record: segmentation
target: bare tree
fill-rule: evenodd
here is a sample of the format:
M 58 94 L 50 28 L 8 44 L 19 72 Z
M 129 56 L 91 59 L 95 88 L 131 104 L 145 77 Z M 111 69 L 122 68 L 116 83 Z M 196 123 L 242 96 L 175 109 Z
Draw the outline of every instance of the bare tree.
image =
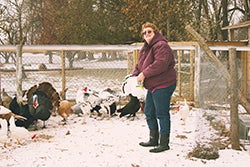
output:
M 34 20 L 34 15 L 30 9 L 30 4 L 31 0 L 6 0 L 1 4 L 1 8 L 4 9 L 0 23 L 0 27 L 2 31 L 6 36 L 5 42 L 8 44 L 12 44 L 17 46 L 16 55 L 16 81 L 17 85 L 16 90 L 18 104 L 22 102 L 22 79 L 23 74 L 22 59 L 22 50 L 23 46 L 27 41 L 27 36 L 30 29 Z

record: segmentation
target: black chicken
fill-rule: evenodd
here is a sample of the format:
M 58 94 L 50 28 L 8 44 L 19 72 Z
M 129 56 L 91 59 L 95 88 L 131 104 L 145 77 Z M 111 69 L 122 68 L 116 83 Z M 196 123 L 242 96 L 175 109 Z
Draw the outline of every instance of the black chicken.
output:
M 130 93 L 129 95 L 130 99 L 128 103 L 123 107 L 122 108 L 117 110 L 118 113 L 120 113 L 119 117 L 121 118 L 122 117 L 126 115 L 128 115 L 128 119 L 130 117 L 134 117 L 136 116 L 136 112 L 138 112 L 141 107 L 140 102 L 137 97 L 133 96 Z
M 117 106 L 115 102 L 114 102 L 110 105 L 109 106 L 110 114 L 109 112 L 110 116 L 116 115 L 115 114 L 115 112 L 117 108 Z
M 103 108 L 99 105 L 96 105 L 90 109 L 91 115 L 95 110 L 97 112 L 98 116 L 99 116 L 103 115 L 100 113 L 100 109 Z

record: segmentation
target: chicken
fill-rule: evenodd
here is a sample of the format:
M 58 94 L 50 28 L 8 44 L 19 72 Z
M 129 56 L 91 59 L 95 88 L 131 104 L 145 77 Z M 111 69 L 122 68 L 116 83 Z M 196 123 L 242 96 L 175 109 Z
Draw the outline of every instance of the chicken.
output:
M 81 88 L 83 87 L 80 87 L 77 89 L 75 101 L 76 103 L 74 107 L 73 105 L 73 110 L 77 109 L 78 111 L 76 112 L 82 112 L 84 114 L 89 114 L 89 113 L 92 108 L 91 104 L 88 101 L 88 97 L 89 99 L 90 94 L 93 94 L 92 90 L 91 90 L 87 87 Z M 79 107 L 80 109 L 82 111 L 79 111 Z
M 82 90 L 81 86 L 80 89 L 79 87 L 76 93 L 76 100 L 75 98 L 76 104 L 85 103 L 86 102 L 88 97 L 89 97 L 89 95 L 93 93 L 92 90 L 91 90 L 86 87 L 85 86 Z
M 73 111 L 71 107 L 71 105 L 69 101 L 67 100 L 64 100 L 60 101 L 60 104 L 57 111 L 59 115 L 63 118 L 63 121 L 66 121 L 68 117 Z
M 108 105 L 109 109 L 109 113 L 108 111 L 109 117 L 114 116 L 117 109 L 117 105 L 116 102 L 111 103 L 113 104 Z
M 7 94 L 7 91 L 6 93 L 4 88 L 3 87 L 1 94 L 2 101 L 2 105 L 7 108 L 9 108 L 10 103 L 12 99 L 12 97 Z
M 28 102 L 29 112 L 36 121 L 39 120 L 40 120 L 44 121 L 43 128 L 45 128 L 45 121 L 46 121 L 50 118 L 51 114 L 51 110 L 53 109 L 52 103 L 50 99 L 45 92 L 41 91 L 35 91 L 33 94 L 32 98 L 30 98 Z
M 83 112 L 81 108 L 80 104 L 76 104 L 71 107 L 73 111 L 73 113 L 79 116 L 80 116 L 84 113 Z
M 180 105 L 177 107 L 182 121 L 183 121 L 183 124 L 186 124 L 186 121 L 190 111 L 189 105 L 187 103 L 186 99 L 184 99 L 184 105 Z
M 2 144 L 6 143 L 7 139 L 8 141 L 8 127 L 7 120 L 0 118 L 0 123 L 1 127 L 0 132 L 0 143 L 4 143 Z
M 80 108 L 84 115 L 85 114 L 89 114 L 89 112 L 94 111 L 92 104 L 93 105 L 90 101 L 96 101 L 94 100 L 98 97 L 96 96 L 91 96 L 95 93 L 92 90 L 87 87 L 81 88 L 82 87 L 78 88 L 77 92 L 76 93 L 76 100 L 75 98 L 76 106 L 75 104 L 74 108 Z M 96 105 L 95 103 L 94 105 Z M 99 113 L 99 110 L 98 111 Z
M 22 144 L 26 141 L 32 139 L 32 134 L 25 128 L 21 127 L 17 127 L 15 124 L 15 120 L 13 116 L 12 115 L 9 121 L 10 138 L 17 141 L 17 143 Z
M 15 114 L 9 109 L 3 106 L 0 106 L 0 118 L 5 119 L 8 121 L 9 121 L 10 117 L 13 116 L 13 117 L 22 121 L 28 120 L 24 117 L 16 114 Z
M 105 109 L 108 116 L 110 117 L 114 115 L 117 108 L 116 102 L 117 103 L 119 101 L 119 97 L 114 90 L 112 90 L 109 88 L 108 88 L 104 90 L 99 93 L 98 96 L 100 99 L 100 106 Z
M 121 118 L 122 117 L 126 115 L 130 115 L 127 117 L 132 117 L 130 116 L 134 117 L 136 116 L 136 112 L 138 112 L 140 108 L 141 107 L 140 102 L 137 97 L 133 96 L 130 93 L 129 95 L 130 99 L 128 103 L 123 107 L 122 108 L 117 110 L 118 113 L 120 113 L 119 117 Z
M 122 85 L 122 92 L 126 95 L 132 94 L 130 95 L 137 97 L 140 101 L 144 101 L 146 97 L 147 90 L 143 87 L 142 83 L 138 83 L 137 81 L 137 77 L 130 76 L 126 76 L 128 77 L 125 77 L 125 80 Z
M 81 88 L 77 90 L 76 99 L 76 106 L 73 107 L 76 109 L 80 107 L 76 107 L 79 106 L 80 106 L 81 110 L 86 114 L 87 114 L 89 110 L 90 114 L 91 117 L 94 113 L 95 112 L 97 112 L 98 117 L 99 116 L 103 115 L 101 112 L 104 110 L 104 114 L 106 113 L 111 117 L 115 112 L 116 110 L 116 103 L 119 99 L 119 97 L 115 94 L 117 93 L 109 88 L 108 88 L 102 91 L 98 92 L 88 88 L 89 87 L 84 87 L 82 90 Z

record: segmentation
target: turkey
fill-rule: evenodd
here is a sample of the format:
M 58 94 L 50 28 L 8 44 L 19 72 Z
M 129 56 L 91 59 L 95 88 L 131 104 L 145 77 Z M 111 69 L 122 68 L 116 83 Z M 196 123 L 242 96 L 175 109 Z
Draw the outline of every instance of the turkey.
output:
M 47 121 L 50 117 L 52 112 L 57 110 L 56 109 L 59 107 L 60 103 L 60 98 L 59 94 L 56 90 L 52 85 L 51 83 L 47 82 L 43 82 L 33 86 L 26 92 L 27 102 L 27 104 L 22 105 L 21 103 L 20 105 L 16 102 L 16 98 L 13 98 L 13 99 L 10 106 L 11 110 L 17 114 L 27 118 L 28 119 L 24 122 L 16 121 L 16 125 L 19 126 L 23 126 L 27 128 L 32 124 L 37 122 L 38 120 L 42 120 L 43 122 L 43 127 L 45 127 L 45 121 Z
M 50 118 L 51 114 L 53 108 L 52 103 L 50 99 L 46 93 L 42 91 L 36 91 L 32 94 L 34 95 L 28 100 L 28 104 L 29 112 L 33 119 L 37 121 L 38 120 L 42 120 L 44 122 L 43 127 L 44 129 L 45 127 L 45 121 L 46 121 Z
M 60 96 L 58 92 L 56 90 L 52 85 L 51 83 L 47 82 L 43 82 L 39 84 L 36 90 L 37 91 L 41 91 L 45 93 L 47 95 L 51 102 L 53 107 L 53 110 L 55 110 L 59 107 L 60 103 Z M 29 97 L 28 98 L 29 100 Z
M 52 112 L 57 110 L 56 109 L 59 107 L 60 103 L 60 98 L 59 94 L 56 90 L 52 85 L 51 83 L 47 82 L 41 82 L 43 83 L 39 83 L 39 86 L 35 85 L 28 90 L 27 95 L 29 111 L 30 115 L 32 115 L 32 116 L 35 121 L 40 120 L 41 120 L 44 122 L 43 124 L 43 128 L 45 128 L 45 120 L 46 122 L 50 117 Z

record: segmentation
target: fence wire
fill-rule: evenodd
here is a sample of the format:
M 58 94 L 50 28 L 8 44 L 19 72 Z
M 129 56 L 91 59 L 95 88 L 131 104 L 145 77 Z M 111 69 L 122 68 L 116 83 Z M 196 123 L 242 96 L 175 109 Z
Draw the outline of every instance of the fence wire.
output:
M 65 55 L 65 86 L 67 90 L 65 98 L 69 100 L 74 100 L 76 96 L 76 93 L 79 88 L 88 87 L 97 91 L 100 91 L 109 88 L 121 93 L 121 86 L 124 79 L 133 69 L 138 57 L 133 52 L 124 50 L 126 51 L 112 51 L 106 52 L 94 51 L 90 52 L 84 51 L 64 51 Z M 23 75 L 23 79 L 22 86 L 23 90 L 27 90 L 34 85 L 45 81 L 51 83 L 59 93 L 62 90 L 63 76 L 62 70 L 63 64 L 61 52 L 48 52 L 46 53 L 23 53 L 22 59 Z M 201 62 L 199 65 L 201 70 L 199 76 L 200 74 L 199 103 L 200 107 L 204 108 L 211 107 L 217 104 L 229 104 L 229 90 L 226 79 L 213 62 L 208 57 L 205 53 L 201 52 Z M 192 100 L 194 95 L 194 86 L 196 85 L 192 76 L 195 72 L 190 69 L 195 68 L 192 62 L 195 59 L 193 58 L 190 50 L 183 50 L 179 51 L 175 50 L 174 54 L 176 61 L 176 71 L 179 76 L 177 82 L 177 87 L 174 93 L 174 97 L 184 99 Z M 15 55 L 13 52 L 7 59 L 5 55 L 11 53 L 1 52 L 0 61 L 0 88 L 6 92 L 12 97 L 14 97 L 16 92 L 16 72 Z M 216 56 L 221 60 L 226 67 L 228 67 L 228 52 L 223 51 L 215 51 Z M 240 56 L 238 56 L 238 68 L 239 84 L 241 75 Z
M 200 106 L 203 108 L 212 108 L 217 106 L 218 105 L 222 105 L 229 104 L 230 102 L 230 90 L 227 79 L 226 79 L 224 75 L 218 68 L 214 62 L 203 52 L 201 56 L 201 61 L 200 68 L 201 66 L 201 71 L 200 78 L 201 76 L 200 91 Z M 230 54 L 226 51 L 216 51 L 214 52 L 217 57 L 228 70 L 229 70 L 229 58 L 228 54 Z M 240 57 L 238 52 L 237 60 L 238 76 L 238 85 L 240 85 L 241 75 L 241 62 Z
M 65 66 L 66 86 L 67 90 L 66 95 L 66 99 L 75 99 L 75 95 L 78 88 L 88 87 L 97 91 L 103 90 L 109 88 L 120 91 L 121 84 L 124 78 L 127 74 L 127 52 L 108 53 L 88 52 L 89 53 L 67 51 L 65 54 Z M 23 90 L 27 90 L 34 85 L 43 82 L 50 82 L 57 90 L 59 93 L 62 89 L 62 61 L 60 53 L 54 53 L 44 54 L 40 54 L 24 53 L 22 58 L 23 66 L 23 80 L 22 84 Z M 16 86 L 16 72 L 15 57 L 12 58 L 6 63 L 2 56 L 1 61 L 1 90 L 5 90 L 12 98 L 15 94 Z

